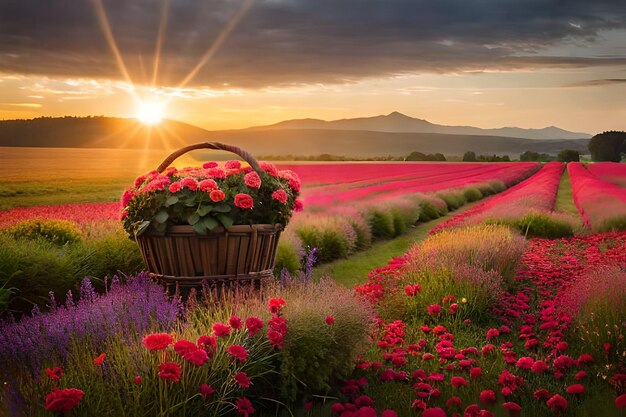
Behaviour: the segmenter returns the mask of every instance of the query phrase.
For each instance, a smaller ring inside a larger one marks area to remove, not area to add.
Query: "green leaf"
[[[144,233],[150,225],[151,222],[149,221],[141,221],[136,227],[135,235],[138,236]]]
[[[202,217],[206,216],[206,215],[212,211],[213,207],[209,205],[203,205],[205,206],[200,206],[196,211],[197,214]]]
[[[205,224],[207,229],[210,230],[212,230],[220,224],[212,217],[205,217],[203,220],[204,224]]]
[[[166,222],[169,217],[169,216],[168,212],[164,209],[162,209],[158,211],[154,218],[156,222],[160,223],[162,224]]]
[[[199,234],[201,234],[203,235],[207,233],[207,230],[205,225],[204,222],[196,222],[193,226],[194,231]]]
[[[167,207],[168,207],[175,204],[179,201],[179,198],[176,196],[171,196],[169,197],[168,197],[164,205]]]
[[[217,218],[224,227],[227,228],[233,225],[234,222],[232,218],[226,215],[222,214],[217,214]]]
[[[200,216],[196,213],[192,213],[188,218],[188,223],[193,226],[194,225],[196,225],[200,220]]]
[[[188,207],[192,207],[196,205],[195,196],[190,196],[186,198],[185,197],[184,204]]]
[[[213,211],[220,213],[227,213],[231,211],[231,206],[230,206],[226,204],[222,204],[215,206],[213,209]]]

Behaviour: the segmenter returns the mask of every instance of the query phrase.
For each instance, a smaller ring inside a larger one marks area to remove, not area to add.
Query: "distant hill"
[[[568,131],[552,126],[541,129],[526,129],[514,127],[508,127],[493,129],[484,129],[468,126],[449,126],[434,124],[424,120],[410,117],[398,112],[393,112],[387,115],[359,118],[328,121],[316,119],[300,119],[283,121],[272,125],[253,127],[249,130],[269,130],[286,129],[290,130],[305,129],[350,130],[358,130],[384,132],[409,133],[433,133],[463,135],[498,136],[543,140],[572,139],[590,139],[592,135],[585,133]]]
[[[166,120],[161,123],[158,129],[150,128],[134,119],[106,117],[69,117],[55,118],[45,117],[28,120],[14,120],[0,121],[0,146],[37,147],[111,148],[130,148],[141,149],[147,147],[155,149],[168,148],[177,148],[189,143],[205,140],[210,134],[207,130],[177,121]]]
[[[514,158],[528,150],[555,155],[564,148],[574,149],[587,154],[588,139],[561,139],[539,140],[511,137],[457,134],[388,132],[338,129],[252,129],[221,131],[209,131],[184,123],[168,120],[161,123],[158,128],[149,128],[133,119],[102,117],[41,118],[30,120],[0,121],[0,146],[101,148],[154,149],[173,149],[200,141],[220,141],[237,145],[256,155],[310,155],[329,154],[363,158],[391,155],[397,156],[406,155],[414,151],[429,153],[439,152],[448,155],[460,155],[470,150],[480,154],[507,154]],[[207,153],[197,152],[200,158],[210,158]]]

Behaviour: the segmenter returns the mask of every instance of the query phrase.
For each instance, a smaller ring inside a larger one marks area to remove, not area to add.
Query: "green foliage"
[[[415,151],[410,154],[406,157],[405,161],[446,161],[446,159],[445,155],[441,154],[441,153],[429,154],[423,154],[425,153]]]
[[[507,155],[501,156],[495,155],[497,154],[494,154],[490,155],[479,155],[476,159],[480,162],[510,162],[510,157]]]
[[[463,156],[462,162],[475,162],[477,161],[477,157],[475,152],[471,151],[467,151]]]
[[[464,198],[467,202],[472,202],[477,201],[483,198],[483,195],[478,187],[468,187],[463,190],[463,194]]]
[[[275,275],[279,275],[282,270],[287,269],[292,276],[299,270],[301,265],[302,253],[297,250],[298,246],[292,241],[286,241],[285,239],[281,239],[278,244],[274,271]]]
[[[70,243],[75,243],[81,241],[81,233],[76,224],[70,221],[49,219],[29,219],[13,226],[6,231],[16,239],[26,239],[33,240],[42,239],[56,245],[64,245]]]
[[[395,236],[399,236],[405,233],[408,228],[413,226],[418,220],[420,216],[420,209],[419,205],[408,201],[406,201],[391,207],[390,211],[393,218],[394,234]]]
[[[353,291],[340,286],[329,280],[322,280],[318,283],[308,284],[296,284],[288,287],[282,295],[286,302],[283,312],[289,327],[281,353],[281,390],[283,398],[292,401],[305,398],[312,394],[324,395],[328,393],[333,382],[347,377],[353,369],[356,357],[367,349],[368,339],[372,327],[374,315],[370,305],[356,297]],[[329,316],[333,317],[335,323],[327,324],[325,320]]]
[[[594,227],[595,232],[626,231],[626,215],[622,215],[620,216],[614,216],[607,219],[602,223],[598,226]]]
[[[540,159],[540,155],[538,152],[532,151],[526,151],[520,155],[520,161],[525,161],[523,162],[530,161],[539,161]]]
[[[570,149],[564,149],[559,152],[559,153],[557,157],[557,160],[563,162],[578,162],[580,158],[580,154],[578,151]]]
[[[348,228],[352,232],[351,226],[346,222],[336,218],[330,218],[326,221],[315,222],[303,222],[298,224],[294,231],[301,240],[303,245],[312,248],[318,248],[319,251],[317,257],[319,262],[329,262],[335,259],[345,258],[354,250],[354,242],[347,233]]]
[[[436,219],[446,214],[448,210],[447,203],[445,207],[439,207],[431,202],[427,201],[420,202],[420,214],[419,221],[427,221]]]
[[[496,224],[507,225],[515,228],[523,235],[529,238],[543,238],[554,239],[573,236],[576,230],[574,220],[565,215],[561,215],[554,213],[531,211],[522,217],[513,219],[499,218],[493,218],[484,220],[486,224]]]
[[[447,205],[449,210],[455,210],[464,205],[466,202],[463,191],[457,190],[452,190],[448,191],[437,193],[437,197],[441,198]]]
[[[391,239],[395,234],[394,222],[393,217],[389,210],[387,210],[381,207],[372,207],[374,206],[368,208],[368,214],[367,212],[368,222],[371,226],[372,236],[375,239]]]
[[[620,162],[623,153],[626,153],[626,132],[616,131],[607,131],[593,136],[589,143],[588,147],[593,161],[605,161]]]

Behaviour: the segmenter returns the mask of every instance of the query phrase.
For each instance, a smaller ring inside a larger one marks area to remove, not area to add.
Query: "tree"
[[[564,149],[559,152],[557,159],[562,162],[578,162],[580,158],[580,155],[578,151],[570,149]]]
[[[441,153],[436,153],[433,155],[429,154],[428,156],[429,160],[434,161],[446,161],[446,157]]]
[[[424,153],[415,151],[416,152],[413,152],[407,156],[406,161],[424,161],[428,160],[426,155]]]
[[[520,155],[520,161],[539,161],[540,159],[540,155],[538,152],[530,151],[526,151]]]
[[[466,151],[463,157],[463,162],[476,162],[477,160],[475,152],[471,151]]]
[[[590,141],[588,147],[593,161],[605,161],[620,162],[621,160],[622,153],[626,153],[626,132],[616,131],[608,131],[594,136]]]

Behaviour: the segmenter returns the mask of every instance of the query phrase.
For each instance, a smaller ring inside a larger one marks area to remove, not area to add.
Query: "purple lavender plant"
[[[315,247],[308,251],[305,262],[303,270],[301,274],[301,280],[305,282],[312,282],[312,273],[313,267],[317,261],[316,255],[319,250]]]
[[[11,373],[30,372],[36,379],[43,366],[49,363],[61,365],[65,362],[71,343],[78,342],[92,345],[97,352],[107,339],[114,336],[129,340],[136,338],[153,326],[166,330],[170,329],[181,312],[179,300],[170,300],[161,287],[150,281],[145,272],[138,275],[126,277],[122,280],[117,276],[112,279],[110,287],[105,294],[97,294],[88,279],[84,279],[80,288],[80,298],[75,304],[69,293],[67,303],[61,306],[56,304],[53,294],[51,296],[51,311],[43,314],[37,309],[33,309],[33,314],[17,322],[13,319],[0,321],[0,377],[9,378]]]

